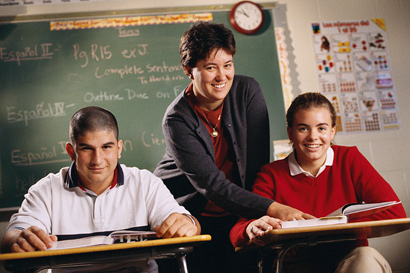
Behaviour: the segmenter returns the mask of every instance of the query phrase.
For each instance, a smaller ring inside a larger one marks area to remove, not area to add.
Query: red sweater
[[[359,202],[372,203],[388,201],[400,201],[391,187],[373,167],[359,151],[356,147],[335,146],[330,146],[334,151],[334,155],[333,166],[328,166],[320,175],[315,178],[308,177],[302,174],[291,177],[287,158],[272,162],[262,167],[253,187],[253,191],[259,195],[272,199],[282,204],[287,205],[318,217],[326,216],[341,207],[347,203],[355,203]],[[231,231],[230,236],[232,244],[236,247],[248,242],[248,238],[245,231],[246,227],[250,221],[241,217]],[[406,214],[402,205],[398,204],[389,209],[368,217],[359,219],[359,221],[365,221],[398,218],[405,218]]]

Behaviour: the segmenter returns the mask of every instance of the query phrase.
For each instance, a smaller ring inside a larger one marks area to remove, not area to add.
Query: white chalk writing
[[[141,67],[137,67],[136,65],[131,66],[125,65],[123,67],[119,68],[112,68],[102,69],[99,67],[97,67],[95,73],[95,77],[99,79],[110,75],[118,75],[121,77],[119,78],[124,78],[124,75],[138,75],[144,73],[144,69],[143,71]]]
[[[120,101],[124,99],[123,97],[122,97],[118,94],[107,94],[107,92],[101,92],[98,94],[94,94],[90,92],[87,92],[84,97],[84,101],[88,103],[93,102],[112,101]]]
[[[162,73],[167,72],[171,72],[180,71],[182,70],[182,66],[180,65],[171,65],[173,66],[167,65],[165,61],[163,61],[161,65],[149,64],[146,65],[147,72],[149,73],[160,72]]]
[[[83,67],[87,67],[90,58],[93,60],[97,61],[97,62],[101,60],[108,60],[112,58],[113,54],[110,50],[110,45],[105,45],[91,44],[90,46],[90,50],[87,54],[87,51],[80,50],[80,46],[79,44],[73,44],[74,52],[73,54],[76,61],[81,59],[84,63],[79,66]]]
[[[22,109],[18,110],[13,106],[7,108],[7,119],[9,123],[22,122],[27,126],[29,121],[37,119],[46,118],[65,116],[66,114],[64,107],[64,102],[46,103],[42,102],[36,105],[35,109],[27,110]]]
[[[52,59],[54,54],[52,51],[52,43],[43,43],[43,44],[24,47],[24,49],[20,50],[9,50],[4,47],[0,47],[0,59],[4,62],[16,62],[20,66],[22,61],[38,60],[47,59]]]
[[[17,173],[15,177],[16,182],[15,184],[15,188],[18,192],[14,195],[17,197],[18,196],[22,196],[27,193],[28,189],[33,185],[39,180],[45,176],[46,176],[48,172],[44,171],[39,174],[29,173],[17,176]]]
[[[23,151],[20,149],[16,149],[11,151],[11,164],[19,166],[29,166],[43,164],[49,164],[53,163],[60,162],[70,161],[64,146],[60,141],[57,145],[50,147],[41,147],[36,151]],[[65,155],[63,159],[60,158],[60,155]]]
[[[132,141],[127,139],[128,140],[124,140],[123,143],[123,152],[127,152],[128,150],[133,151],[134,147],[133,149],[133,145]]]
[[[142,142],[145,147],[158,146],[165,145],[166,143],[164,138],[162,137],[160,138],[156,136],[152,133],[148,136],[146,132],[144,130],[142,133]]]
[[[128,98],[129,100],[136,99],[149,99],[149,96],[145,93],[137,93],[134,91],[130,89],[126,89],[127,95],[128,93]]]
[[[137,55],[142,56],[146,54],[147,54],[147,49],[148,45],[146,44],[138,44],[138,46],[137,48],[129,49],[124,49],[121,53],[124,58],[128,59],[133,58],[137,58]],[[138,53],[138,55],[137,54],[135,53]]]
[[[140,32],[138,28],[132,29],[124,29],[123,27],[119,27],[117,28],[119,32],[118,38],[119,36],[120,38],[127,37],[132,37],[139,36],[140,34]]]

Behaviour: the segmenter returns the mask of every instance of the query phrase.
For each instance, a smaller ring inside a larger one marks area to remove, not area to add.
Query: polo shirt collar
[[[64,183],[64,187],[69,188],[79,187],[83,190],[85,190],[81,185],[79,182],[78,174],[76,169],[75,162],[72,162],[72,163],[65,177]],[[116,185],[120,186],[124,184],[124,176],[123,171],[119,163],[118,162],[116,168],[114,178],[112,182],[111,188],[115,187]]]
[[[320,168],[316,176],[312,175],[310,172],[306,171],[300,166],[295,157],[295,151],[294,151],[288,156],[288,160],[289,168],[291,176],[295,176],[301,174],[303,174],[310,177],[315,177],[319,176],[320,173],[323,172],[327,165],[328,166],[332,166],[333,164],[334,156],[334,152],[333,150],[330,146],[327,151],[326,161],[325,162]]]

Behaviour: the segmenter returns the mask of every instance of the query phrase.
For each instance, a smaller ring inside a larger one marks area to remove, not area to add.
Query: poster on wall
[[[342,133],[382,131],[399,129],[400,125],[399,112],[390,63],[385,24],[383,19],[372,19],[368,20],[327,22],[312,22],[313,42],[319,85],[319,91],[331,101],[337,112],[337,131]]]

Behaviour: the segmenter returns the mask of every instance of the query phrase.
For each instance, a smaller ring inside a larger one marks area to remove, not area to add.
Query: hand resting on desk
[[[268,209],[268,216],[264,216],[254,221],[250,222],[246,228],[246,233],[249,238],[250,242],[263,246],[265,243],[259,239],[262,236],[268,231],[272,229],[276,229],[281,228],[280,223],[283,221],[298,220],[312,219],[317,218],[309,214],[303,212],[299,210],[286,205],[281,204],[277,202],[273,202]]]
[[[279,219],[268,216],[264,216],[260,218],[249,223],[247,227],[246,228],[246,233],[249,238],[250,242],[263,246],[265,243],[261,240],[260,239],[265,233],[266,232],[273,229],[280,229],[281,227],[280,223],[283,222]]]
[[[28,252],[40,250],[45,250],[52,247],[54,241],[58,240],[57,236],[53,235],[49,235],[42,229],[36,226],[31,226],[23,231],[19,230],[11,230],[7,232],[2,241],[1,245],[2,253],[11,252]],[[157,237],[167,238],[180,237],[199,235],[201,232],[200,225],[194,217],[196,224],[195,226],[191,219],[185,215],[178,213],[172,213],[164,220],[162,224],[156,227]]]
[[[57,241],[57,236],[53,235],[49,235],[43,230],[35,226],[31,226],[23,231],[19,230],[11,230],[7,232],[2,241],[1,245],[2,253],[9,252],[28,252],[40,250],[45,250],[53,246],[53,241]]]
[[[189,217],[185,215],[178,213],[172,213],[163,222],[160,226],[155,227],[155,231],[157,232],[157,237],[167,238],[180,237],[199,235],[201,232],[200,226],[197,220],[193,218],[196,223],[195,225]]]

